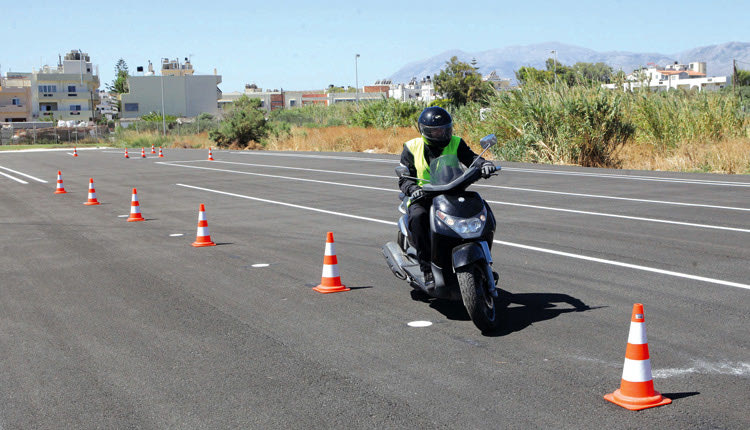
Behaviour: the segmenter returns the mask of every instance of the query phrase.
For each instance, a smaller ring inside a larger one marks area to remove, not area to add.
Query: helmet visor
[[[431,126],[421,125],[421,133],[428,141],[433,142],[445,142],[450,140],[452,136],[452,123],[448,123],[448,124],[436,126]]]

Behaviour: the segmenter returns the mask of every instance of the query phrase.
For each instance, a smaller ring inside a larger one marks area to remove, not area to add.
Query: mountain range
[[[676,62],[683,64],[699,61],[707,63],[707,76],[732,76],[733,58],[741,62],[737,68],[750,69],[750,43],[740,42],[732,42],[695,48],[685,51],[672,54],[650,53],[639,53],[619,51],[600,52],[582,47],[555,42],[507,47],[477,52],[467,52],[459,50],[449,50],[429,58],[407,64],[389,77],[395,83],[408,82],[414,77],[420,79],[437,74],[452,56],[456,56],[461,61],[470,63],[474,58],[479,71],[484,75],[496,70],[499,77],[515,79],[515,71],[524,65],[544,69],[546,59],[554,57],[553,50],[557,53],[558,63],[570,66],[578,62],[606,63],[615,70],[623,70],[626,74],[651,62],[662,66]]]

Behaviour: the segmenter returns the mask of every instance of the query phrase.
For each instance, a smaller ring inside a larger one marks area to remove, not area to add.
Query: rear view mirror
[[[408,167],[401,165],[399,165],[399,166],[395,168],[395,172],[398,177],[408,176],[409,175],[409,171]]]
[[[495,135],[496,134],[491,134],[484,137],[480,140],[480,144],[482,148],[486,150],[487,149],[497,144],[497,139]]]

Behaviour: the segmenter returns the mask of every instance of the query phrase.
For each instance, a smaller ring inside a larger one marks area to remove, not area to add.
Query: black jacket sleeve
[[[409,176],[413,177],[417,177],[416,167],[415,167],[413,154],[404,146],[400,160],[400,164],[407,167],[409,170]],[[419,187],[416,180],[402,177],[400,177],[398,183],[399,187],[403,193],[409,196]]]

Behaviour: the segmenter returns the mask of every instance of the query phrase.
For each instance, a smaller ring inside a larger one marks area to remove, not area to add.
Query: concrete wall
[[[148,113],[162,111],[162,79],[164,91],[164,114],[182,117],[195,117],[202,113],[209,113],[215,115],[219,113],[218,105],[219,95],[216,87],[221,81],[221,77],[217,75],[187,75],[185,76],[132,76],[128,78],[129,93],[121,94],[122,109],[120,113],[122,118],[136,118]],[[129,110],[137,105],[137,110]]]

